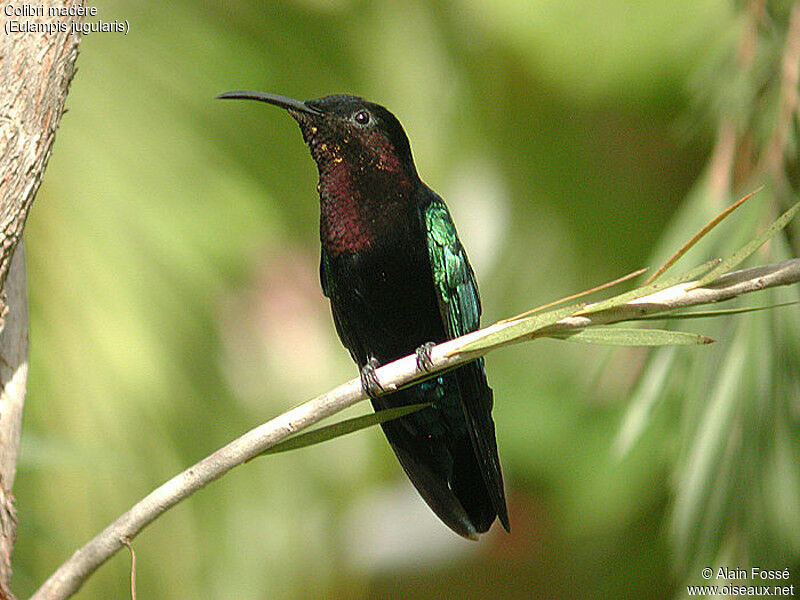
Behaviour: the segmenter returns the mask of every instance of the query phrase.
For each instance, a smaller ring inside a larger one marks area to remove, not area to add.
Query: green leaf
[[[450,352],[450,356],[467,354],[524,341],[534,338],[539,330],[549,326],[566,317],[590,314],[615,308],[633,300],[672,286],[692,280],[711,269],[720,263],[720,259],[713,259],[683,274],[627,292],[604,301],[587,305],[580,303],[546,312],[498,323],[504,326],[501,329],[487,333],[477,340],[470,341]],[[608,342],[590,342],[593,343],[613,343],[617,345],[651,345],[708,343],[708,341],[683,341],[679,342],[638,343]],[[550,336],[564,339],[578,335],[577,333]],[[581,334],[586,336],[586,342],[591,334]]]
[[[430,403],[421,403],[382,410],[374,413],[353,418],[298,434],[280,442],[264,451],[259,456],[279,453],[311,446],[398,418],[411,414],[430,406]]]
[[[746,195],[714,217],[696,234],[689,240],[664,263],[645,283],[645,286],[655,281],[668,269],[683,256],[706,235],[723,220],[745,202],[764,187],[763,186]]]
[[[678,345],[698,345],[712,343],[714,340],[698,334],[676,331],[649,329],[612,327],[603,327],[599,326],[580,330],[574,333],[565,333],[552,336],[570,341],[597,344],[628,346],[655,346]]]
[[[737,266],[747,258],[788,224],[800,210],[800,202],[797,202],[759,235],[728,258],[723,261],[690,287],[689,290],[701,287],[713,281]]]
[[[541,313],[546,309],[554,307],[559,305],[614,286],[634,278],[646,272],[647,268],[642,268],[614,280],[602,284],[593,288],[576,293],[533,309],[528,310],[513,317],[500,321],[501,323],[519,320],[537,313]]]
[[[614,308],[625,304],[635,299],[646,296],[669,287],[690,281],[712,269],[721,262],[720,259],[713,259],[683,274],[641,287],[611,298],[607,300],[589,305],[582,311],[578,314],[590,314]]]
[[[467,354],[478,351],[524,341],[534,336],[538,330],[551,325],[562,319],[573,315],[584,307],[584,304],[575,304],[555,310],[505,322],[499,330],[490,332],[476,340],[465,343],[451,352],[449,356]]]

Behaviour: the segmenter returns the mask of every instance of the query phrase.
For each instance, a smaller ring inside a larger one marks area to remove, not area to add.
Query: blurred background
[[[480,282],[486,324],[663,260],[724,206],[761,184],[766,187],[680,264],[688,268],[740,246],[797,198],[797,31],[798,5],[790,0],[386,0],[295,0],[220,2],[110,0],[96,3],[101,20],[129,20],[130,34],[87,34],[48,171],[27,226],[31,315],[31,368],[16,493],[19,520],[13,587],[20,597],[30,594],[72,552],[153,488],[248,429],[356,375],[319,288],[317,172],[293,120],[273,106],[213,101],[214,95],[232,89],[258,89],[305,99],[336,93],[354,93],[389,107],[405,126],[421,176],[450,206]],[[492,352],[487,361],[513,534],[494,529],[476,544],[460,539],[437,520],[409,484],[377,427],[309,449],[253,460],[171,510],[136,538],[138,591],[142,598],[678,598],[706,566],[787,568],[800,575],[800,401],[798,356],[800,309],[787,309],[677,325],[718,339],[715,345],[645,353],[545,340]],[[127,598],[130,555],[122,551],[83,586],[79,598]],[[797,223],[752,258],[751,265],[797,256]],[[736,301],[745,306],[798,299],[798,286]]]

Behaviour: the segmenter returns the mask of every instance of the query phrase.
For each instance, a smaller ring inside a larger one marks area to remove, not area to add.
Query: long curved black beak
[[[216,99],[240,99],[253,100],[267,103],[289,110],[315,116],[321,116],[325,113],[309,106],[305,102],[279,95],[270,93],[255,91],[244,90],[242,91],[229,91],[216,96]]]

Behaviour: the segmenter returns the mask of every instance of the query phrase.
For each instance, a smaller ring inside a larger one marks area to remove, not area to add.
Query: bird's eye
[[[364,110],[359,110],[353,117],[356,122],[361,125],[366,125],[370,120],[370,115],[368,111]]]

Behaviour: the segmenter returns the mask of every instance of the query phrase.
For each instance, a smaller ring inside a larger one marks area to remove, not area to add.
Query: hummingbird
[[[408,138],[397,118],[384,107],[355,96],[335,95],[304,101],[259,91],[230,91],[216,98],[253,100],[284,108],[297,123],[319,171],[321,261],[320,272],[322,291],[329,300],[337,334],[360,369],[360,380],[375,410],[422,403],[431,405],[417,412],[382,424],[382,429],[407,476],[434,513],[455,532],[468,539],[477,539],[498,518],[506,531],[510,529],[492,416],[493,394],[487,380],[482,358],[404,389],[385,393],[375,374],[376,367],[415,352],[420,371],[431,369],[430,350],[434,345],[479,329],[481,306],[475,277],[445,202],[418,177]]]

